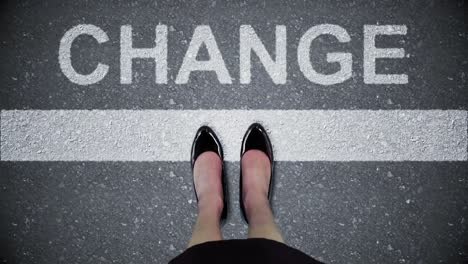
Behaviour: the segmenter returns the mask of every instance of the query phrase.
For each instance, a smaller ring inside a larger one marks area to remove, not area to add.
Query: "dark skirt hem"
[[[190,247],[181,254],[169,262],[171,264],[181,264],[190,263],[194,264],[201,263],[259,263],[290,263],[301,264],[305,263],[314,264],[320,264],[320,262],[302,252],[283,243],[267,239],[259,238],[252,238],[250,239],[239,239],[215,241],[207,242]]]

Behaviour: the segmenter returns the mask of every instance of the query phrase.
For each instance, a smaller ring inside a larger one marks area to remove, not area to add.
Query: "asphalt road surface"
[[[276,182],[273,203],[275,216],[288,244],[327,263],[463,263],[468,260],[468,201],[467,112],[468,36],[465,1],[199,1],[3,1],[0,5],[0,84],[1,135],[0,184],[0,263],[166,263],[185,249],[196,217],[196,201],[193,193],[188,151],[196,129],[202,124],[211,125],[219,134],[227,153],[226,161],[229,193],[229,220],[222,230],[225,238],[245,238],[248,230],[238,210],[239,153],[242,134],[252,121],[263,122],[271,135],[276,155]],[[405,82],[369,83],[369,56],[373,54],[368,45],[366,26],[404,25],[405,35],[399,30],[375,37],[376,48],[397,48],[405,54],[397,58],[377,59],[375,71],[381,74],[406,74]],[[159,59],[133,59],[130,83],[121,64],[130,49],[120,49],[129,39],[121,31],[125,25],[132,27],[132,49],[162,47],[156,53]],[[256,38],[242,39],[241,26],[251,25],[267,52],[251,56],[250,80],[246,81],[242,45]],[[303,55],[301,41],[311,27],[331,24],[344,28],[343,40],[329,34],[318,36]],[[79,25],[93,25],[101,40],[89,34],[76,37],[70,45],[69,54],[61,53],[67,32]],[[310,78],[311,69],[304,67],[304,55],[318,74],[330,75],[349,65],[346,77],[329,86],[316,82],[323,77]],[[64,67],[68,58],[74,72],[90,84],[77,83]],[[327,53],[351,54],[341,62],[327,62]],[[197,68],[193,61],[212,61],[198,66],[204,69],[187,73],[187,67]],[[203,43],[193,57],[185,53],[198,43]],[[265,54],[271,54],[270,68],[265,67]],[[284,26],[285,39],[281,38],[277,26]],[[92,76],[99,64],[104,71]],[[157,41],[165,33],[167,41]]]

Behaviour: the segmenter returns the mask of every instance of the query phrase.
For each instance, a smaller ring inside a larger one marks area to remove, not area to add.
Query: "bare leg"
[[[188,247],[198,244],[210,241],[222,240],[222,236],[220,228],[220,218],[223,207],[223,194],[221,182],[221,171],[222,167],[221,160],[217,154],[213,152],[204,152],[196,159],[193,175],[198,197],[198,218],[193,230],[192,237],[189,243]]]
[[[281,234],[275,222],[268,200],[268,192],[271,168],[270,167],[270,162],[266,154],[258,150],[249,150],[243,155],[242,160],[243,188],[243,198],[249,225],[248,238],[265,238],[281,242],[284,242]]]

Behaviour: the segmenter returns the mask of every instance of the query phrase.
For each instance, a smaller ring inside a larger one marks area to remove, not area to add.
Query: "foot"
[[[199,155],[195,162],[193,171],[194,183],[198,199],[198,205],[199,211],[209,211],[210,213],[215,214],[217,218],[219,218],[223,209],[223,193],[221,176],[222,168],[222,163],[220,157],[214,152],[208,151]]]
[[[260,208],[269,207],[268,195],[271,173],[271,165],[268,156],[260,150],[253,149],[246,152],[242,157],[242,187],[243,192],[242,196],[248,220],[250,221],[252,214]]]

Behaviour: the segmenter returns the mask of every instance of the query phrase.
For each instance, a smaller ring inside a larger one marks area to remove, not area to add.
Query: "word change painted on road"
[[[146,48],[133,48],[132,25],[123,25],[120,29],[120,84],[132,84],[132,64],[134,59],[155,59],[155,83],[160,84],[166,84],[170,81],[180,84],[186,84],[189,80],[191,73],[195,71],[212,72],[216,74],[218,82],[222,84],[233,84],[233,79],[226,65],[214,34],[209,25],[202,25],[196,26],[182,62],[174,80],[168,80],[168,26],[159,24],[155,28],[156,33],[154,46]],[[268,51],[254,29],[251,25],[241,25],[239,29],[239,83],[244,84],[249,84],[252,78],[251,61],[252,54],[256,54],[274,84],[285,84],[287,80],[287,27],[283,25],[276,25],[274,58]],[[330,74],[321,73],[314,68],[310,55],[312,42],[320,36],[329,34],[341,43],[351,42],[351,38],[346,29],[338,25],[330,24],[320,24],[312,27],[304,33],[297,44],[297,62],[300,70],[305,78],[311,82],[321,85],[332,85],[344,82],[353,76],[353,55],[348,52],[331,52],[326,54],[327,63],[339,63],[339,70]],[[407,25],[363,25],[363,76],[365,84],[408,84],[408,76],[403,73],[384,74],[376,72],[376,60],[381,59],[401,59],[406,56],[404,48],[377,48],[375,42],[377,35],[407,35]],[[75,40],[84,35],[92,36],[100,45],[110,40],[108,34],[100,27],[89,24],[79,24],[68,30],[60,40],[58,61],[62,72],[71,82],[81,85],[88,85],[97,83],[105,78],[111,66],[99,62],[89,75],[77,72],[73,66],[73,59],[71,55],[71,48]],[[197,55],[204,46],[209,54],[209,60],[198,60]],[[86,54],[86,49],[80,51]]]

